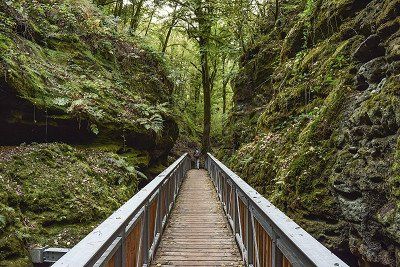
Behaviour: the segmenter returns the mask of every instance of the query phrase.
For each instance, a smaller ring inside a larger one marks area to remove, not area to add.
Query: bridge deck
[[[208,176],[207,172],[203,170],[191,170],[184,181],[181,190],[158,249],[154,260],[151,266],[161,266],[165,265],[184,266],[243,266],[240,254],[224,215],[211,180]]]

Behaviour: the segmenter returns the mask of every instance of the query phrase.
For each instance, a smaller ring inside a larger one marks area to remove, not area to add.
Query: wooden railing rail
[[[144,266],[148,265],[155,254],[156,249],[161,238],[162,233],[186,172],[190,169],[191,163],[188,154],[185,154],[176,161],[141,190],[90,233],[56,262],[53,266],[56,267],[67,266],[71,267],[90,266],[105,266],[109,267],[130,266]]]
[[[298,266],[341,267],[348,266],[309,234],[261,195],[232,171],[210,154],[207,154],[205,165],[216,188],[219,198],[223,205],[224,210],[241,252],[243,259],[247,266],[253,266],[257,267],[266,266],[283,267]]]

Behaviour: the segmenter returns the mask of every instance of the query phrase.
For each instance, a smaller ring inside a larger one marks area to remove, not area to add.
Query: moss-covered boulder
[[[245,56],[235,84],[235,107],[230,115],[225,146],[231,146],[230,150],[220,151],[220,155],[236,171],[254,187],[282,209],[309,232],[352,266],[367,264],[374,266],[399,266],[400,240],[399,231],[400,221],[398,216],[400,207],[398,162],[400,126],[400,41],[399,14],[400,0],[366,1],[347,0],[327,1],[311,0],[282,3],[281,20],[288,23],[281,25],[268,23],[264,34],[250,51],[257,51],[250,56]],[[275,49],[281,49],[271,57],[265,57],[265,48],[270,56]]]
[[[169,113],[168,107],[172,90],[172,86],[162,60],[158,55],[142,45],[138,45],[138,40],[118,32],[113,19],[102,14],[88,1],[59,0],[26,1],[13,0],[0,2],[0,84],[1,88],[0,95],[0,144],[14,145],[24,142],[62,141],[72,143],[114,143],[150,151],[153,159],[165,155],[172,146],[178,135],[177,126]]]
[[[133,166],[138,164],[139,157],[132,157],[120,156],[112,152],[111,148],[74,148],[65,144],[53,143],[55,144],[42,144],[24,145],[16,147],[0,147],[0,266],[29,266],[28,248],[35,246],[42,247],[46,246],[71,247],[92,230],[91,229],[107,217],[122,204],[134,195],[138,187],[139,181],[138,173]]]

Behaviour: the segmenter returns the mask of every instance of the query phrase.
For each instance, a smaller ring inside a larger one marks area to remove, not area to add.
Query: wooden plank
[[[115,267],[115,262],[116,256],[114,255],[107,263],[105,266],[108,267]]]
[[[231,263],[233,262],[229,260],[227,261],[211,261],[213,260],[207,261],[186,260],[184,261],[174,261],[173,263],[169,262],[157,265],[157,267],[160,266],[183,266],[187,267],[192,266],[227,266],[225,267],[232,266],[244,266],[240,263]]]
[[[179,195],[155,257],[151,266],[237,266],[244,266],[238,249],[225,217],[220,203],[218,199],[211,180],[208,176],[207,172],[203,170],[191,170],[184,181]]]

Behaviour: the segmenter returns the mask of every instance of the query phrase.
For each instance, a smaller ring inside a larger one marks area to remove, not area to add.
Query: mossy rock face
[[[103,15],[88,1],[75,2],[71,0],[47,1],[15,1],[1,1],[0,44],[0,68],[3,74],[0,80],[1,91],[0,100],[1,108],[0,127],[5,130],[0,133],[1,143],[13,145],[25,142],[61,141],[72,143],[88,143],[107,139],[111,142],[155,152],[154,156],[166,155],[177,137],[177,126],[170,114],[168,107],[172,90],[172,85],[161,58],[146,47],[138,45],[139,41],[115,31],[116,25],[111,18]]]
[[[138,173],[133,166],[136,160],[133,156],[129,157],[116,155],[110,148],[75,148],[64,144],[55,143],[51,144],[41,144],[25,145],[17,147],[0,147],[0,252],[0,265],[9,265],[23,261],[29,262],[27,248],[34,246],[44,246],[71,247],[91,231],[94,227],[135,194],[139,182]]]
[[[81,239],[122,204],[134,195],[139,187],[147,182],[143,173],[153,175],[160,170],[179,134],[177,124],[170,109],[170,103],[173,85],[161,57],[143,44],[138,38],[116,31],[116,24],[111,17],[106,17],[89,1],[62,0],[50,1],[46,0],[32,1],[13,0],[0,2],[0,196],[0,266],[29,266],[28,247],[35,246],[71,247]],[[146,171],[152,164],[158,167]]]
[[[364,1],[347,0],[343,1],[310,1],[305,5],[282,4],[282,15],[291,14],[292,21],[280,30],[288,33],[283,40],[274,27],[262,30],[265,34],[255,46],[253,55],[243,57],[242,68],[235,83],[236,105],[231,113],[227,131],[226,149],[218,152],[222,159],[252,185],[314,236],[353,267],[359,264],[379,264],[385,266],[399,266],[399,260],[399,178],[398,165],[400,125],[400,98],[399,15],[398,11],[399,1]],[[273,44],[282,50],[264,61],[257,59],[264,58],[263,51]],[[255,93],[250,89],[261,84],[262,89]],[[297,12],[294,16],[289,10]]]

